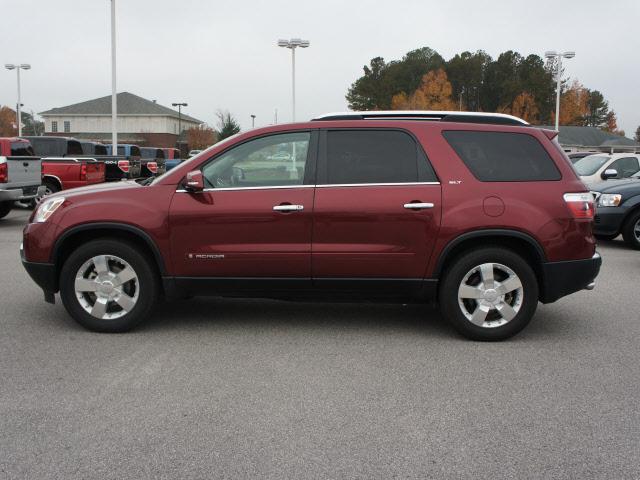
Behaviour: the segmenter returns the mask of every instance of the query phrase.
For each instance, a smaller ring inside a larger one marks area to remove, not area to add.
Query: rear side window
[[[92,152],[92,154],[99,155],[107,155],[107,148],[105,145],[101,145],[97,144],[94,147],[94,152]]]
[[[11,142],[11,156],[35,156],[34,151],[32,147],[29,142]]]
[[[141,156],[141,153],[139,147],[134,145],[135,146],[131,146],[130,152],[131,150],[131,156]]]
[[[411,183],[421,181],[437,181],[436,176],[422,151],[411,136],[401,131],[367,130],[337,130],[327,132],[326,167],[326,177],[329,184],[404,183]]]
[[[545,149],[536,138],[528,134],[501,132],[469,131],[446,131],[442,133],[446,140],[476,178],[481,181],[492,182],[545,181],[560,180],[561,175],[554,162]]]
[[[82,147],[80,143],[81,142],[79,142],[75,140],[69,140],[67,143],[67,154],[70,155],[82,155],[83,153]]]

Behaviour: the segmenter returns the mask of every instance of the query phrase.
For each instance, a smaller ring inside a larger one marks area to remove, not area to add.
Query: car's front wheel
[[[475,340],[501,340],[511,337],[520,331],[529,323],[535,312],[538,300],[538,283],[534,272],[527,262],[518,254],[510,250],[499,248],[481,248],[461,255],[449,266],[440,287],[439,298],[442,313],[462,335]]]
[[[640,211],[639,211],[632,214],[626,221],[622,229],[622,233],[625,243],[636,250],[640,250]]]
[[[152,261],[137,247],[131,243],[110,239],[100,239],[86,243],[74,251],[63,264],[60,277],[60,295],[65,307],[69,313],[78,323],[91,330],[103,332],[123,332],[129,330],[150,315],[158,299],[159,291],[159,280]]]

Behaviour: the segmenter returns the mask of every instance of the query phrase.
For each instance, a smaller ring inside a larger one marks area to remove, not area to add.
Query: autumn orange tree
[[[452,89],[451,84],[448,80],[446,72],[442,69],[438,69],[430,71],[422,77],[421,83],[417,89],[409,95],[405,92],[401,92],[393,96],[391,102],[391,109],[396,110],[456,110],[456,103],[451,99]]]
[[[204,125],[196,127],[192,127],[187,130],[187,141],[190,149],[203,149],[208,147],[212,145],[216,142],[216,136],[215,131],[211,128]]]
[[[16,116],[16,112],[7,106],[2,106],[0,109],[0,136],[4,137],[8,137],[17,135]]]
[[[530,92],[522,92],[517,95],[511,105],[505,105],[498,108],[498,112],[510,114],[521,118],[530,123],[537,123],[539,111],[535,98]]]
[[[570,86],[565,91],[561,93],[560,104],[560,112],[559,125],[584,125],[589,114],[589,99],[590,91],[575,79]],[[555,124],[555,113],[551,113],[551,122]]]

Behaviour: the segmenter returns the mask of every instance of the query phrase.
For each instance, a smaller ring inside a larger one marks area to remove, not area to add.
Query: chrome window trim
[[[408,186],[431,185],[440,185],[441,182],[403,182],[399,183],[370,183],[348,184],[330,184],[308,185],[296,185],[274,186],[246,187],[235,187],[213,188],[205,188],[202,192],[223,191],[252,190],[288,189],[301,188],[324,188],[337,187],[341,188],[346,187],[360,187],[383,186]],[[176,193],[188,193],[187,189],[177,189]]]
[[[440,182],[390,182],[386,183],[362,183],[340,184],[319,184],[315,186],[318,188],[343,187],[359,187],[382,186],[404,186],[427,185],[440,185]]]

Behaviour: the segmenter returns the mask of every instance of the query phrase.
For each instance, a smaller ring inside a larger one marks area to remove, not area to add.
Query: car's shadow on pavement
[[[197,297],[192,299],[167,302],[160,304],[152,317],[143,323],[136,331],[144,332],[164,330],[196,329],[221,329],[226,330],[238,328],[314,330],[360,330],[396,332],[406,331],[445,337],[457,337],[456,333],[433,307],[425,305],[330,303],[291,302],[259,299],[230,299],[210,297]]]
[[[611,240],[605,240],[597,239],[597,247],[604,246],[613,249],[618,250],[622,250],[633,251],[633,249],[626,244],[622,238],[622,236],[620,236],[615,239]]]

